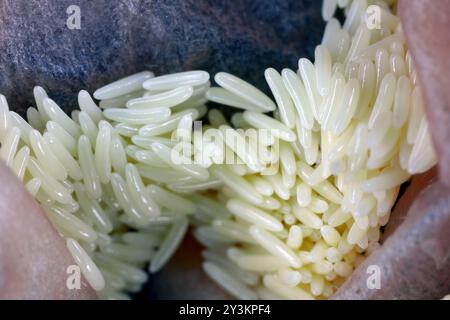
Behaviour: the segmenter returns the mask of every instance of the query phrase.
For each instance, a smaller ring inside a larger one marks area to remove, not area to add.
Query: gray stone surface
[[[263,70],[270,65],[278,69],[285,67],[295,68],[299,57],[312,55],[314,47],[321,39],[323,24],[320,17],[320,1],[308,0],[287,0],[283,1],[257,0],[228,1],[224,0],[126,0],[122,1],[56,0],[31,1],[19,0],[1,0],[0,8],[0,92],[6,96],[12,108],[21,111],[32,103],[32,87],[38,84],[47,89],[50,95],[68,111],[76,105],[76,93],[81,89],[94,90],[99,86],[126,75],[147,68],[158,74],[200,68],[208,70],[212,73],[222,70],[234,73],[268,90],[263,81]],[[72,4],[79,5],[81,12],[81,30],[71,30],[65,25],[69,15],[65,11]]]

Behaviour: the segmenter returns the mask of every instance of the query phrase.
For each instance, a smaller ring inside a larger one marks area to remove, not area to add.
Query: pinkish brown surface
[[[442,183],[437,181],[422,190],[411,206],[405,219],[387,239],[381,247],[370,255],[355,271],[352,275],[339,289],[333,298],[338,299],[439,299],[450,291],[450,238],[449,234],[450,226],[450,191]],[[367,280],[372,273],[368,271],[370,266],[378,266],[380,271],[380,289],[371,289],[367,284]]]
[[[450,149],[449,145],[450,137],[450,63],[449,55],[450,49],[450,0],[435,0],[431,1],[415,0],[399,0],[399,12],[402,24],[419,77],[426,105],[426,113],[431,123],[430,128],[433,137],[433,141],[439,156],[439,173],[442,183],[450,187]]]
[[[44,214],[42,210],[34,200],[26,191],[21,183],[13,173],[0,160],[0,179],[2,186],[0,193],[0,299],[92,299],[96,298],[94,291],[87,285],[86,281],[82,280],[81,289],[69,290],[66,285],[68,275],[66,271],[68,266],[75,263],[66,248],[63,240],[54,229]]]

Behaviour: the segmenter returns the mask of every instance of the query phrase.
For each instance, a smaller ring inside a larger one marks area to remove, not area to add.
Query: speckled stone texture
[[[32,87],[38,84],[47,89],[50,95],[68,111],[76,107],[76,94],[81,88],[92,92],[98,87],[116,79],[144,69],[149,69],[159,74],[194,69],[206,69],[213,74],[218,71],[231,72],[267,90],[263,77],[264,68],[271,66],[280,69],[287,67],[296,68],[298,57],[312,56],[315,45],[320,41],[324,26],[320,16],[320,1],[308,0],[287,0],[283,1],[261,0],[125,0],[121,1],[57,0],[32,1],[2,0],[0,6],[0,92],[6,96],[12,109],[22,111],[32,103]],[[70,30],[66,25],[68,15],[65,10],[74,3],[81,9],[81,30]]]

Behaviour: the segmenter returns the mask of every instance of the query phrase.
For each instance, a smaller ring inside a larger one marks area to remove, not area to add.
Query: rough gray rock
[[[266,89],[263,79],[263,70],[270,65],[278,69],[286,67],[295,68],[299,57],[312,55],[314,47],[320,40],[323,29],[320,13],[320,1],[300,0],[273,1],[269,0],[169,0],[165,1],[147,0],[99,1],[46,0],[42,1],[2,0],[0,6],[0,92],[6,96],[12,109],[22,111],[33,103],[32,86],[40,85],[47,89],[50,95],[68,111],[76,107],[76,93],[83,88],[92,92],[98,87],[118,78],[146,68],[159,74],[192,69],[206,69],[213,74],[220,70],[234,73]],[[65,10],[74,3],[80,7],[81,19],[81,29],[70,30],[66,24],[69,15]]]

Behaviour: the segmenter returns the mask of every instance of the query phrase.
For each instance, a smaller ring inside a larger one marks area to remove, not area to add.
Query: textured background
[[[68,111],[76,105],[76,94],[81,88],[92,92],[98,87],[118,78],[146,68],[159,74],[192,69],[206,69],[213,74],[218,71],[228,71],[244,78],[267,90],[263,80],[263,69],[270,66],[280,69],[287,67],[295,68],[299,57],[312,55],[315,45],[320,41],[323,27],[320,15],[320,1],[308,0],[287,0],[283,1],[263,0],[167,0],[163,1],[147,0],[97,1],[79,0],[50,0],[34,1],[0,0],[0,92],[6,96],[12,109],[22,111],[32,103],[32,87],[41,84],[51,96]],[[66,25],[67,17],[66,8],[74,4],[81,8],[81,30],[70,30]]]

